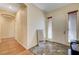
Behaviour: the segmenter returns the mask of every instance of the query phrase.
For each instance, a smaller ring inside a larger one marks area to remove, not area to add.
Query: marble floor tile
[[[69,47],[65,45],[53,42],[49,42],[47,41],[45,42],[39,42],[39,45],[34,47],[30,49],[34,54],[39,55],[68,55],[68,51]]]

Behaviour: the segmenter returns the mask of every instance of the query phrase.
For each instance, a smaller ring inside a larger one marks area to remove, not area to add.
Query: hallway
[[[28,50],[26,49],[22,46],[13,38],[6,38],[8,39],[4,39],[0,40],[2,41],[0,44],[0,55],[32,55],[32,53]]]

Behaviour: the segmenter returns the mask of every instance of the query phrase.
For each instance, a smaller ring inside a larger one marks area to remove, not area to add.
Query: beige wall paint
[[[67,36],[67,32],[68,28],[67,29],[68,25],[68,13],[67,15],[68,12],[76,10],[79,10],[79,4],[71,4],[67,6],[65,6],[63,7],[50,12],[46,14],[47,17],[50,16],[54,17],[52,18],[53,22],[53,39],[50,39],[50,41],[52,41],[60,43],[67,45],[69,45],[68,42]],[[79,11],[78,11],[77,16],[77,27],[78,39],[79,41]],[[66,34],[64,34],[64,31],[66,31]],[[47,40],[49,40],[48,38]]]
[[[28,33],[27,38],[27,47],[28,49],[35,46],[36,44],[37,46],[37,39],[36,34],[36,30],[41,29],[42,29],[44,34],[45,34],[45,18],[43,12],[39,9],[33,5],[31,4],[26,4],[27,6],[27,35]],[[45,38],[45,35],[44,36]]]
[[[5,38],[9,38],[14,37],[15,31],[14,33],[15,27],[14,28],[15,20],[11,18],[6,18],[3,16],[1,15],[4,14],[11,15],[9,13],[4,11],[0,11],[0,39]]]
[[[26,8],[22,8],[21,10],[20,8],[16,15],[16,19],[14,20],[16,20],[15,27],[15,38],[20,44],[26,48],[27,48],[27,43],[26,45],[27,41],[27,17],[26,13],[27,15],[26,11],[27,12]]]

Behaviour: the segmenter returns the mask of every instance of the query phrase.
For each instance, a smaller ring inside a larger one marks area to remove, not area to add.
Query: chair
[[[71,51],[71,55],[79,55],[79,41],[73,41],[70,43]]]

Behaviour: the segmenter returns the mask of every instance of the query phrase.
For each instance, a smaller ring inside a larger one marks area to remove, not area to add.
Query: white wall
[[[26,4],[27,6],[27,47],[28,49],[35,46],[36,44],[37,46],[37,42],[36,31],[38,29],[42,29],[44,32],[45,34],[45,20],[43,12],[39,9],[33,5],[31,4]]]
[[[53,18],[52,19],[53,20],[53,39],[51,39],[50,41],[53,41],[53,42],[58,42],[58,43],[61,43],[66,45],[70,45],[68,44],[68,38],[67,38],[68,14],[67,13],[71,11],[74,11],[74,10],[79,10],[79,4],[71,4],[67,6],[64,6],[64,7],[54,10],[46,14],[46,16],[48,17],[48,16],[52,16]],[[79,11],[78,11],[78,13],[77,13],[77,33],[78,33],[78,39],[79,39]],[[66,33],[64,34],[64,31],[66,31]],[[49,40],[49,39],[48,40]]]

